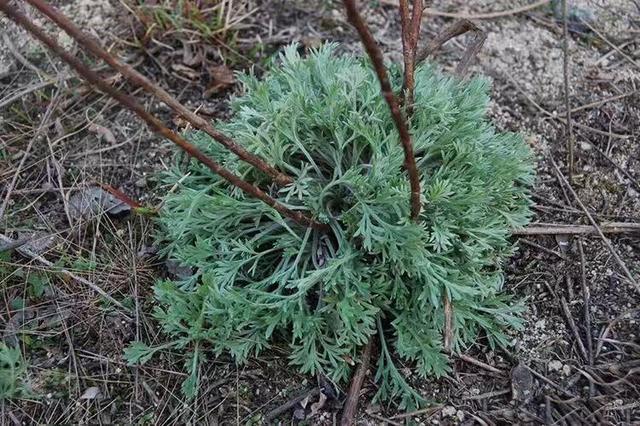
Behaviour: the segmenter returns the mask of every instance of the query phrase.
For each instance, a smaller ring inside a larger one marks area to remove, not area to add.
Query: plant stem
[[[373,65],[380,84],[382,93],[389,107],[396,127],[399,133],[404,152],[405,160],[405,166],[408,172],[411,190],[411,219],[417,220],[421,207],[420,180],[407,123],[400,109],[399,103],[393,92],[384,63],[384,59],[380,49],[372,35],[370,30],[358,11],[354,0],[343,0],[349,21],[356,29],[361,39],[365,49]]]

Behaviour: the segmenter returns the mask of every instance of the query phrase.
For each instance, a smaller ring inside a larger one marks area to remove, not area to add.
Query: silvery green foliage
[[[259,354],[275,342],[288,343],[291,363],[305,373],[325,375],[335,382],[345,382],[361,347],[373,335],[379,335],[377,365],[378,397],[408,405],[420,401],[420,396],[405,380],[397,365],[410,366],[422,376],[441,376],[449,370],[443,347],[443,296],[447,294],[455,311],[453,351],[459,351],[483,336],[490,345],[507,345],[505,330],[520,325],[515,308],[502,293],[504,260],[511,254],[510,229],[527,224],[529,214],[527,189],[532,181],[532,157],[520,135],[497,132],[486,119],[489,83],[482,77],[464,83],[440,73],[432,64],[420,65],[416,72],[415,105],[410,127],[421,177],[423,208],[418,222],[410,221],[409,187],[401,145],[375,75],[368,62],[335,54],[335,45],[326,45],[303,59],[294,46],[288,47],[264,78],[243,75],[244,94],[232,101],[233,119],[216,125],[250,150],[295,178],[295,183],[283,188],[274,187],[265,175],[234,157],[201,132],[188,134],[191,140],[229,169],[270,192],[278,201],[327,223],[332,231],[327,234],[305,228],[283,217],[262,202],[245,195],[193,160],[184,171],[177,168],[169,175],[169,185],[180,181],[176,192],[168,195],[160,219],[165,254],[198,272],[185,282],[162,282],[155,287],[159,305],[156,315],[177,346],[211,350],[214,354],[230,353],[238,362]],[[185,390],[195,393],[197,352],[189,361],[193,374]],[[401,71],[393,66],[390,75],[397,90],[401,85]]]

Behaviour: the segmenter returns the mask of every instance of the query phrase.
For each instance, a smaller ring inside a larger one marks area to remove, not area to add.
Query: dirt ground
[[[640,283],[640,3],[630,0],[569,0],[569,35],[565,52],[560,1],[525,8],[537,1],[439,0],[429,4],[421,34],[424,43],[453,21],[451,14],[469,17],[488,35],[472,71],[494,80],[490,114],[499,129],[521,132],[537,154],[537,177],[533,193],[535,217],[531,226],[515,237],[520,250],[507,266],[506,290],[526,300],[525,329],[514,333],[511,349],[492,351],[480,343],[466,350],[470,359],[452,359],[453,372],[442,380],[409,379],[432,404],[416,413],[370,403],[375,387],[372,369],[364,381],[358,424],[640,424],[640,287],[627,277],[625,270]],[[160,345],[165,338],[153,318],[152,283],[179,270],[155,254],[152,217],[133,213],[98,189],[108,184],[145,206],[157,206],[167,189],[159,183],[158,173],[170,165],[174,147],[150,132],[134,115],[80,81],[57,59],[2,17],[0,24],[0,215],[0,249],[13,241],[27,242],[15,251],[0,250],[0,332],[5,343],[20,350],[21,373],[15,397],[0,400],[0,424],[335,424],[338,420],[347,384],[338,395],[320,395],[315,378],[301,375],[287,365],[286,350],[277,347],[239,367],[225,357],[211,358],[200,371],[204,387],[195,401],[186,401],[180,392],[185,354],[164,351],[142,367],[129,367],[122,352],[134,339]],[[75,0],[54,2],[67,16],[199,114],[214,119],[226,117],[228,98],[237,88],[229,78],[229,70],[260,69],[264,59],[294,40],[306,49],[328,40],[340,42],[344,51],[361,52],[360,43],[345,18],[340,2],[291,0],[227,1],[229,27],[208,38],[187,31],[180,37],[150,29],[133,1]],[[66,46],[87,60],[113,84],[133,94],[174,129],[183,130],[186,125],[168,109],[77,49],[75,42],[31,9],[24,9]],[[361,2],[375,36],[391,60],[402,58],[398,16],[392,0]],[[434,59],[446,70],[453,70],[469,37],[464,36],[447,43]],[[570,184],[567,180],[566,89],[575,144],[575,173]],[[114,300],[98,297],[96,286]],[[565,86],[564,55],[569,61]]]

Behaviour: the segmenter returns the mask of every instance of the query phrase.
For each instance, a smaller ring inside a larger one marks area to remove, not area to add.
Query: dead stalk
[[[341,426],[349,426],[353,425],[357,411],[359,396],[363,381],[369,366],[373,343],[373,338],[371,338],[365,346],[362,352],[360,365],[357,370],[351,382],[350,388],[348,393],[340,423]]]
[[[403,54],[404,66],[404,80],[403,85],[404,103],[406,110],[407,116],[411,116],[413,105],[413,95],[415,83],[414,75],[416,60],[416,51],[419,37],[422,18],[423,5],[422,0],[414,0],[411,17],[409,20],[409,14],[407,0],[400,0],[400,11],[402,27]]]
[[[451,350],[453,339],[453,308],[449,297],[445,292],[443,297],[444,307],[444,328],[443,333],[444,341],[443,345],[446,352],[450,352]]]
[[[598,233],[598,229],[594,226],[586,225],[549,224],[534,224],[523,228],[511,230],[511,234],[515,236],[540,235],[585,235]],[[599,225],[600,232],[607,234],[640,234],[640,223],[622,222],[607,222]]]
[[[562,0],[563,20],[563,73],[564,99],[566,114],[566,129],[567,139],[568,161],[568,170],[569,182],[573,182],[573,176],[575,171],[574,156],[574,145],[575,145],[573,133],[572,119],[569,96],[569,70],[568,33],[568,9],[567,0]]]
[[[241,189],[247,194],[259,199],[283,215],[304,226],[311,226],[317,228],[326,228],[323,224],[319,223],[300,212],[291,210],[267,194],[259,188],[242,179],[229,171],[210,158],[196,147],[174,132],[169,129],[157,118],[145,110],[143,106],[131,96],[122,93],[107,83],[96,73],[64,49],[55,41],[46,34],[28,18],[10,6],[8,0],[0,0],[0,9],[11,19],[26,30],[59,56],[87,81],[101,90],[135,113],[142,119],[157,133],[173,142],[190,155],[203,163],[211,170],[233,185]]]
[[[402,113],[397,99],[393,92],[384,63],[384,59],[381,51],[371,33],[367,25],[360,14],[354,0],[343,0],[349,21],[357,31],[368,55],[371,60],[380,83],[382,93],[390,109],[393,120],[399,133],[405,156],[405,166],[408,172],[411,189],[411,218],[416,221],[421,210],[420,187],[420,178],[416,163],[411,140],[407,123]]]

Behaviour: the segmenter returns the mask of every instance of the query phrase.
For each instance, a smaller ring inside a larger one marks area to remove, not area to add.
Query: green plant
[[[26,368],[19,348],[15,347],[11,347],[0,340],[0,401],[4,399],[15,398],[23,396],[28,393],[23,381]]]
[[[172,340],[164,347],[195,348],[188,362],[191,374],[185,389],[197,392],[197,366],[205,347],[215,354],[230,353],[239,363],[261,352],[275,340],[289,342],[291,362],[307,374],[322,374],[339,383],[347,377],[360,347],[377,334],[381,351],[377,363],[378,399],[398,399],[406,406],[421,401],[420,395],[406,382],[396,364],[406,362],[422,375],[440,376],[449,371],[442,338],[445,327],[445,303],[450,303],[453,312],[451,349],[459,352],[482,336],[491,346],[507,344],[506,329],[520,326],[517,314],[521,307],[502,294],[502,262],[514,250],[508,239],[511,229],[529,222],[528,186],[532,183],[532,156],[519,135],[496,132],[486,118],[489,83],[482,78],[463,81],[440,74],[432,64],[421,64],[416,70],[413,111],[409,124],[422,181],[422,211],[417,221],[409,220],[409,185],[403,165],[404,154],[377,79],[368,62],[335,54],[336,45],[326,45],[302,59],[291,45],[262,80],[250,75],[241,77],[246,92],[231,103],[235,114],[230,121],[218,124],[220,129],[295,178],[295,183],[279,189],[270,185],[267,177],[226,152],[200,131],[189,133],[190,139],[224,166],[258,186],[269,188],[272,196],[292,209],[301,211],[327,224],[329,232],[304,227],[285,219],[264,203],[245,195],[193,160],[184,171],[177,167],[168,175],[168,183],[180,182],[178,191],[167,196],[159,221],[165,254],[194,269],[194,276],[181,281],[166,281],[156,284],[156,317]],[[131,361],[144,361],[158,349],[136,344],[126,354]],[[391,65],[390,74],[395,91],[402,85],[401,69]]]

